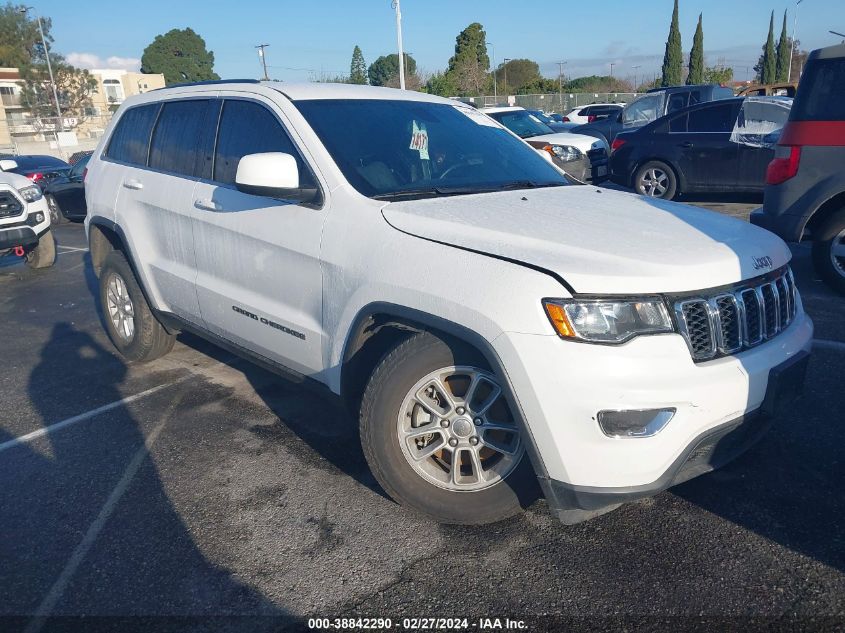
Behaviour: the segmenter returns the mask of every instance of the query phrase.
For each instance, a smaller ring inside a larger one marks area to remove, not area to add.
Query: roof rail
[[[209,80],[193,82],[188,82],[169,85],[162,88],[157,88],[150,91],[181,87],[228,84],[239,83],[257,84],[261,82],[255,79],[223,79],[219,80]]]

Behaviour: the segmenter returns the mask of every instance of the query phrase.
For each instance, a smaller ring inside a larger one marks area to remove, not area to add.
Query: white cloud
[[[140,59],[134,58],[111,56],[104,60],[97,55],[92,53],[80,52],[72,52],[67,55],[68,62],[77,67],[91,69],[97,68],[98,69],[108,68],[113,69],[122,69],[132,71],[136,71],[140,69],[141,62]]]

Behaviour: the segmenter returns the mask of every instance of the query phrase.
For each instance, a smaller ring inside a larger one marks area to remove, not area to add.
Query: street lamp
[[[792,45],[790,49],[790,54],[788,72],[788,81],[791,81],[791,73],[794,50],[795,50],[795,42],[797,27],[798,11],[798,7],[804,0],[797,0],[796,2],[794,18],[793,24]]]
[[[396,18],[399,64],[400,89],[405,90],[405,69],[402,37],[400,0],[392,0],[392,7],[395,11]]]
[[[559,67],[559,104],[562,114],[563,112],[563,95],[562,86],[563,70],[563,66],[567,64],[567,61],[560,61],[556,63],[558,63]]]
[[[56,110],[58,117],[58,125],[60,131],[64,131],[62,115],[58,97],[57,90],[53,74],[51,65],[49,52],[44,34],[42,23],[40,16],[36,13],[36,18],[38,25],[47,64]],[[34,11],[34,7],[23,7],[19,10],[25,15],[30,10]]]
[[[641,68],[641,65],[636,65],[631,67],[635,70],[635,76],[634,89],[636,93],[636,91],[638,87],[637,79],[638,75],[638,69]]]
[[[513,59],[507,58],[503,58],[504,83],[506,92],[507,92],[508,88],[507,79],[507,63]]]
[[[489,42],[490,41],[485,41],[485,45],[490,47],[492,55],[493,62],[494,90],[494,103],[498,103],[497,96],[497,81],[495,61],[495,53],[493,43]]]

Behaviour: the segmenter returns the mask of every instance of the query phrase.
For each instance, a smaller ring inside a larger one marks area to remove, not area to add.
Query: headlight
[[[644,298],[624,301],[595,299],[585,300],[558,300],[548,299],[543,301],[544,308],[555,330],[561,338],[601,343],[618,344],[642,334],[671,333],[674,329],[668,311],[663,301],[657,298]]]
[[[18,190],[26,202],[34,202],[42,198],[42,191],[38,186],[34,185],[32,186],[28,186]]]
[[[583,153],[577,147],[562,145],[551,145],[544,148],[554,156],[565,162],[567,162],[581,159],[583,157]]]

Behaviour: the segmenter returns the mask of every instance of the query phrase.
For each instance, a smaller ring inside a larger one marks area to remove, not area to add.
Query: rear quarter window
[[[121,116],[111,137],[106,153],[107,158],[138,165],[146,165],[150,136],[160,105],[158,102],[129,109]]]
[[[801,78],[797,95],[791,113],[790,120],[801,121],[811,120],[824,121],[840,121],[845,120],[845,58],[821,59],[811,61],[806,68]]]

